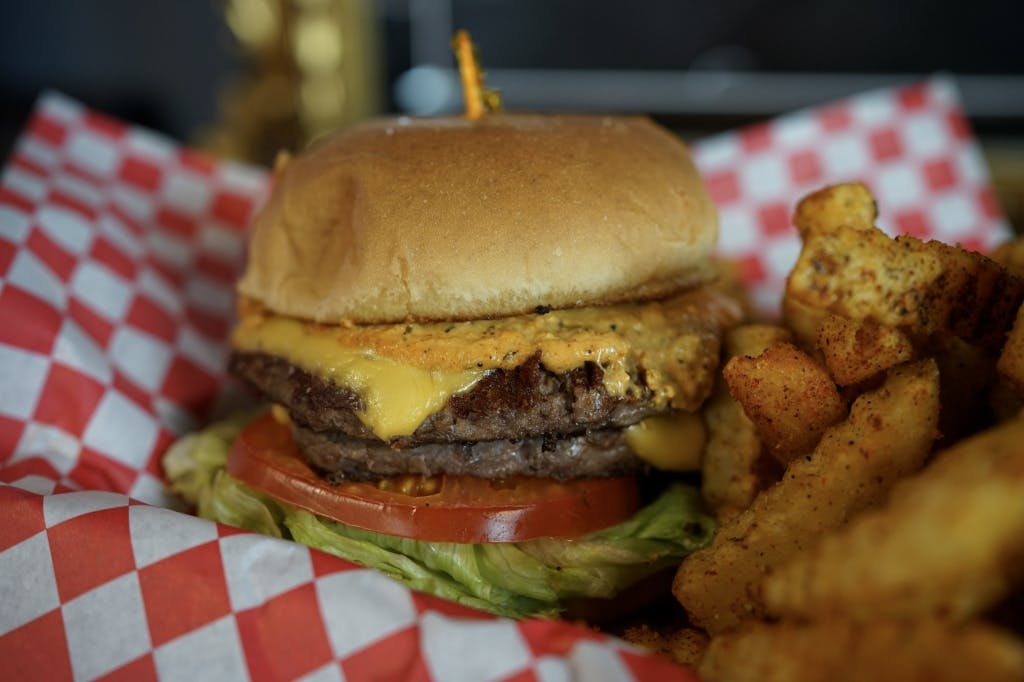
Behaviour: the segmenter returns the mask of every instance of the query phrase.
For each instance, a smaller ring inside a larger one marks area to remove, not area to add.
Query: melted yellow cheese
[[[734,300],[708,287],[661,302],[582,308],[490,320],[387,325],[327,325],[277,316],[251,301],[242,301],[233,341],[238,350],[270,353],[356,392],[364,406],[359,418],[382,440],[410,434],[453,395],[469,389],[490,369],[513,369],[536,355],[548,371],[560,374],[593,362],[602,368],[604,389],[612,396],[625,397],[651,391],[647,398],[657,406],[696,411],[710,390],[719,354],[719,337],[723,329],[739,321],[741,311]]]
[[[298,366],[352,390],[360,397],[362,408],[359,413],[360,420],[383,440],[412,434],[425,419],[442,407],[451,396],[472,387],[485,373],[481,370],[457,372],[417,368],[339,345],[327,335],[308,334],[304,323],[289,318],[269,317],[262,321],[258,333],[248,340],[249,349],[286,357]]]
[[[659,469],[669,471],[695,471],[700,469],[702,456],[706,440],[706,432],[703,422],[699,416],[692,413],[682,412],[663,416],[651,417],[629,427],[625,431],[626,443],[637,456]]]

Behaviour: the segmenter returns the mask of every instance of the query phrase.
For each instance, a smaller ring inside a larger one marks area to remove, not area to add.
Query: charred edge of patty
[[[388,444],[396,448],[409,448],[427,444],[526,439],[543,434],[560,437],[598,429],[624,427],[665,410],[653,407],[653,394],[646,388],[637,395],[624,398],[611,396],[602,384],[603,370],[594,362],[558,375],[541,367],[539,355],[535,355],[516,368],[491,370],[469,391],[452,396],[443,408],[426,419],[412,435],[391,439]],[[380,442],[357,416],[362,406],[359,396],[351,390],[305,371],[283,358],[267,354],[235,351],[229,365],[231,373],[247,382],[271,400],[287,407],[293,421],[311,431],[337,433],[361,440]]]
[[[432,475],[447,474],[492,479],[521,476],[566,480],[609,477],[635,472],[644,466],[626,444],[622,430],[601,430],[568,437],[541,436],[512,441],[498,440],[467,443],[445,443],[427,444],[405,449],[396,449],[385,443],[352,438],[343,434],[316,432],[293,424],[294,437],[307,462],[331,482],[374,480],[404,474]]]

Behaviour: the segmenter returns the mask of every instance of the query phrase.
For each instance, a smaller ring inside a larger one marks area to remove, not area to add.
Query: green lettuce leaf
[[[276,500],[232,478],[224,469],[231,443],[253,415],[239,415],[178,440],[166,453],[163,464],[173,490],[195,506],[200,516],[268,535],[288,538],[385,573],[412,588],[490,612],[512,617],[557,616],[563,599],[579,597],[611,597],[639,579],[679,563],[683,557],[710,542],[715,522],[701,511],[699,493],[691,486],[676,483],[665,490],[657,499],[623,523],[574,539],[538,539],[518,543],[472,544],[426,542],[380,534],[338,523]]]

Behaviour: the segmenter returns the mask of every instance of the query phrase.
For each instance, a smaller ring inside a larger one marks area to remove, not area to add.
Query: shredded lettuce
[[[284,537],[378,570],[416,589],[490,612],[512,617],[558,616],[563,599],[578,597],[611,597],[638,580],[679,563],[683,557],[710,542],[714,529],[713,519],[702,512],[699,495],[694,487],[676,483],[627,521],[573,540],[539,539],[517,543],[473,544],[425,542],[382,534],[347,526],[276,500],[232,478],[224,469],[231,443],[253,415],[247,413],[214,424],[175,443],[164,457],[164,467],[173,489],[195,507],[200,516],[275,537]]]

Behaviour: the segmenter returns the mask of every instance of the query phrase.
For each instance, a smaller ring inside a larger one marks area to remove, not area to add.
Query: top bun
[[[646,118],[491,114],[476,122],[464,118],[384,119],[357,126],[317,145],[290,162],[278,174],[270,199],[255,219],[248,265],[238,290],[275,313],[329,323],[390,323],[411,320],[473,319],[521,314],[540,306],[563,308],[661,297],[707,280],[712,272],[709,256],[718,235],[715,209],[682,141]]]

